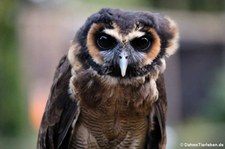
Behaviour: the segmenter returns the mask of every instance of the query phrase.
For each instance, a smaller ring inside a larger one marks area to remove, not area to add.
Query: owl
[[[178,45],[178,31],[175,23],[168,17],[163,16],[157,13],[133,11],[125,11],[125,10],[105,8],[90,16],[76,34],[72,42],[67,55],[62,58],[56,70],[50,94],[46,106],[39,131],[37,149],[111,149],[117,148],[122,149],[128,148],[133,149],[165,149],[166,143],[166,119],[167,101],[163,74],[166,67],[165,59],[176,52]]]

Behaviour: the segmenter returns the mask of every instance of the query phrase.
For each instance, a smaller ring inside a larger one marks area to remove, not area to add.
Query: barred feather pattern
[[[116,121],[110,117],[108,117],[105,113],[102,117],[102,114],[91,111],[85,110],[85,108],[80,116],[80,119],[78,123],[71,141],[71,149],[88,148],[92,149],[107,148],[116,148],[120,149],[129,148],[137,149],[139,148],[143,148],[144,143],[147,130],[148,122],[147,116],[146,118],[138,118],[140,119],[132,118],[124,118],[121,120],[116,120]],[[91,117],[86,117],[86,116],[90,116]]]
[[[80,103],[80,114],[75,127],[71,138],[70,149],[88,148],[92,149],[105,148],[103,149],[112,148],[116,148],[120,149],[125,148],[139,149],[144,148],[146,137],[151,121],[149,118],[149,114],[152,110],[151,106],[157,96],[154,90],[158,90],[156,88],[152,88],[152,84],[153,80],[148,78],[142,79],[142,81],[132,86],[120,84],[114,85],[104,84],[107,82],[102,82],[104,79],[99,78],[99,76],[87,70],[82,73],[76,75],[73,80],[71,80],[72,84],[77,95],[75,95]]]

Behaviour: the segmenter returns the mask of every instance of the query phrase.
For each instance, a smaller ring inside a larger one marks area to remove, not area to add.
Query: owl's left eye
[[[144,36],[137,38],[134,39],[130,42],[132,47],[137,50],[141,51],[145,51],[149,49],[152,43],[152,37],[149,35],[144,35]]]
[[[111,37],[111,36],[104,33],[102,33],[98,35],[96,41],[97,45],[100,49],[101,50],[108,50],[114,48],[117,44],[117,42],[115,38]]]

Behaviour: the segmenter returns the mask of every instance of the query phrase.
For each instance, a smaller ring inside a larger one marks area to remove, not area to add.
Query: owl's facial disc
[[[90,68],[99,75],[121,78],[133,78],[147,75],[150,73],[154,73],[153,69],[164,67],[162,63],[166,57],[168,57],[174,53],[178,46],[177,40],[178,42],[179,37],[176,25],[170,18],[163,16],[157,13],[145,12],[138,12],[122,11],[115,9],[103,9],[89,17],[86,22],[81,28],[76,35],[73,43],[77,43],[76,48],[71,48],[69,54],[70,62],[76,70],[86,70]]]
[[[152,62],[156,58],[160,51],[160,40],[158,35],[153,28],[142,30],[134,28],[127,33],[122,32],[116,25],[110,28],[107,27],[103,24],[93,24],[90,29],[87,38],[87,48],[92,60],[89,60],[89,64],[100,74],[104,75],[108,75],[116,77],[134,77],[140,74],[146,74],[149,69]]]
[[[130,76],[131,71],[134,71],[143,65],[143,61],[144,57],[143,55],[147,53],[150,49],[153,40],[151,34],[139,31],[133,32],[132,33],[127,35],[121,36],[115,32],[115,30],[110,29],[106,29],[96,35],[96,39],[95,40],[96,46],[100,52],[102,57],[103,57],[104,63],[112,67],[113,74],[116,74],[122,77]]]

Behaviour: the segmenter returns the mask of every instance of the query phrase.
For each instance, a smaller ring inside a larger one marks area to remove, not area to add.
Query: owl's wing
[[[149,149],[165,149],[166,141],[166,125],[165,123],[166,119],[167,105],[167,101],[165,87],[164,78],[163,74],[160,74],[158,79],[156,82],[159,95],[158,99],[156,103],[154,103],[154,108],[153,123],[149,124],[154,126],[153,127],[153,129],[149,130],[148,136],[146,144],[146,148]],[[152,126],[150,127],[151,129],[152,127]]]
[[[50,149],[67,148],[70,136],[71,131],[70,131],[72,123],[77,113],[78,115],[78,107],[76,102],[70,98],[70,95],[68,94],[69,86],[69,82],[71,75],[71,67],[66,56],[64,56],[60,61],[59,65],[57,67],[54,78],[49,97],[46,105],[45,110],[40,127],[39,132],[37,145],[37,149]]]

